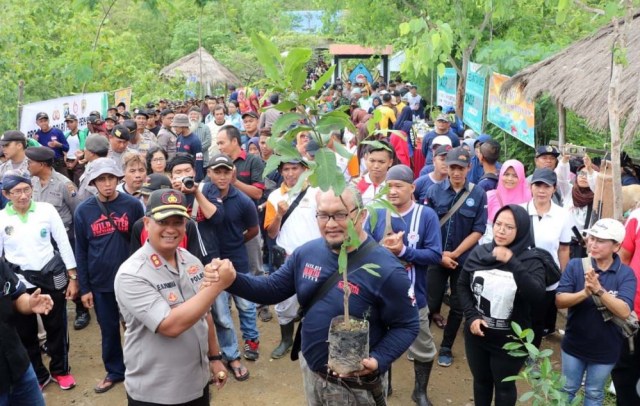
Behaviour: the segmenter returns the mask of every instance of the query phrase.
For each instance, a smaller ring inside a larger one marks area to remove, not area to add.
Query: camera
[[[181,181],[185,188],[190,189],[192,189],[195,185],[195,181],[193,177],[187,176],[188,177],[183,177]]]
[[[563,150],[563,154],[578,157],[584,157],[586,152],[586,147],[577,146],[573,145],[564,145]]]

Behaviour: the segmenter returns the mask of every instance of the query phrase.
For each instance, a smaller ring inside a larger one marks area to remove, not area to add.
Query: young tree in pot
[[[349,106],[340,106],[331,112],[325,112],[318,97],[332,76],[336,66],[332,66],[312,87],[305,87],[307,66],[312,56],[312,50],[299,48],[291,49],[284,58],[272,42],[260,34],[251,38],[259,61],[264,68],[266,79],[260,85],[280,94],[281,102],[273,107],[283,113],[271,127],[272,135],[267,144],[275,153],[268,159],[264,172],[264,176],[277,169],[281,162],[304,159],[300,150],[294,146],[294,141],[313,140],[320,146],[312,160],[307,160],[308,168],[300,178],[293,193],[307,183],[324,191],[331,189],[339,197],[347,186],[344,175],[337,164],[336,153],[349,160],[353,155],[340,143],[331,144],[331,131],[346,129],[355,134],[357,130],[345,112]],[[355,229],[353,221],[348,220],[348,234],[341,246],[338,259],[338,271],[341,275],[344,294],[344,314],[332,320],[329,335],[329,368],[340,374],[348,374],[362,369],[361,360],[369,356],[368,339],[368,322],[365,315],[360,319],[351,317],[349,311],[349,300],[351,289],[348,279],[348,252],[360,247],[362,242]],[[393,206],[379,198],[387,192],[383,189],[368,207],[384,207],[394,211]],[[375,270],[380,267],[376,264],[364,264],[358,268],[366,271],[373,276],[380,276]],[[374,124],[381,119],[378,111],[370,121],[372,133]],[[371,210],[371,214],[375,217],[375,210]]]

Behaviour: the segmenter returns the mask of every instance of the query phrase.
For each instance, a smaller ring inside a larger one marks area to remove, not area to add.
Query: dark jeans
[[[616,402],[617,406],[635,406],[640,405],[640,397],[637,391],[637,386],[640,381],[640,335],[634,336],[634,353],[630,355],[629,350],[628,340],[624,340],[622,352],[621,356],[611,373],[616,392]]]
[[[451,292],[450,301],[450,310],[447,320],[447,324],[444,331],[441,346],[451,349],[454,343],[457,333],[462,321],[463,315],[458,296],[457,287],[457,281],[462,268],[460,265],[455,269],[446,268],[439,265],[429,266],[427,274],[428,296],[428,306],[431,314],[440,312],[447,282],[448,280]]]
[[[120,328],[119,311],[114,292],[93,292],[94,308],[101,332],[102,346],[102,359],[109,378],[114,381],[121,381],[124,379],[125,369],[120,334]]]
[[[4,393],[0,393],[0,406],[45,406],[45,402],[41,391],[38,385],[38,381],[32,366],[30,364],[29,367],[16,383],[14,383],[9,391]]]
[[[543,337],[554,332],[555,330],[558,309],[555,304],[556,290],[545,292],[544,302],[538,311],[532,312],[532,326],[535,336],[532,344],[539,348]]]
[[[207,385],[203,390],[203,395],[199,398],[185,403],[175,404],[172,406],[209,406],[210,404],[209,388]],[[146,402],[137,401],[133,399],[127,394],[128,406],[161,406],[161,404]]]
[[[69,345],[66,302],[64,292],[50,291],[42,289],[42,293],[50,295],[54,303],[52,310],[48,315],[41,314],[42,323],[47,334],[47,344],[50,357],[49,370],[43,364],[38,337],[38,326],[36,314],[25,315],[20,313],[15,315],[15,324],[21,340],[29,355],[30,360],[39,382],[43,384],[48,378],[50,373],[57,375],[65,375],[69,373],[68,355]],[[36,289],[29,289],[27,293],[32,293]]]
[[[524,362],[525,357],[513,357],[501,348],[505,341],[493,342],[486,338],[473,335],[466,327],[464,331],[465,343],[465,350],[469,366],[473,376],[474,404],[478,406],[491,406],[495,389],[495,406],[512,406],[516,404],[517,398],[517,391],[515,382],[502,382],[503,379],[509,376],[517,375]]]

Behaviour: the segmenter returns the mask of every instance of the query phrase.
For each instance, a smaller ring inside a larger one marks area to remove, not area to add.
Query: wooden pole
[[[20,129],[21,118],[23,106],[24,88],[24,84],[25,84],[24,80],[19,80],[18,84],[18,88],[17,119],[17,126],[16,128]]]
[[[566,109],[562,104],[558,102],[557,106],[558,112],[558,144],[561,151],[563,150],[564,145],[566,142]]]

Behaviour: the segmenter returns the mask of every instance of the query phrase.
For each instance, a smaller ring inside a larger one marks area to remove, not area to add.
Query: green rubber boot
[[[290,351],[293,344],[293,338],[295,322],[296,321],[292,321],[284,325],[280,325],[281,333],[281,341],[279,345],[275,348],[271,354],[271,359],[278,359],[283,357]]]

